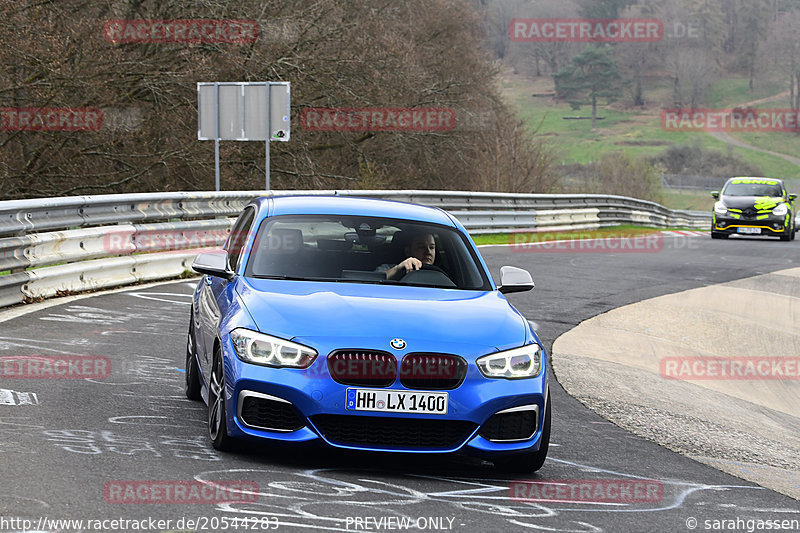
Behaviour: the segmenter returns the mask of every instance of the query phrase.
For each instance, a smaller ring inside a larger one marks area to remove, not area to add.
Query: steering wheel
[[[424,270],[430,270],[439,272],[448,276],[449,279],[449,275],[441,268],[432,264],[423,263],[421,269]]]
[[[444,270],[437,266],[423,263],[422,268],[418,270],[407,271],[400,281],[403,282],[419,283],[427,285],[435,285],[447,287],[456,287],[456,285]]]

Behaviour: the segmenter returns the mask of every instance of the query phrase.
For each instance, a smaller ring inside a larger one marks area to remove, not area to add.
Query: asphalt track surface
[[[616,427],[570,397],[552,380],[553,419],[550,455],[541,471],[524,479],[553,483],[588,480],[656,482],[661,491],[657,498],[639,498],[626,503],[579,495],[554,499],[553,493],[541,492],[540,502],[511,499],[510,483],[521,477],[498,474],[489,463],[462,456],[419,456],[352,453],[308,447],[277,448],[246,444],[236,453],[217,453],[206,438],[206,406],[183,397],[183,362],[192,282],[179,282],[98,295],[39,310],[0,324],[0,355],[92,355],[110,358],[112,373],[103,379],[0,379],[0,388],[36,394],[36,405],[0,405],[0,531],[22,531],[18,518],[31,519],[30,529],[46,531],[89,531],[88,525],[59,528],[40,519],[171,519],[171,523],[144,530],[223,531],[222,518],[259,518],[259,531],[397,531],[410,524],[417,531],[685,531],[745,531],[749,520],[800,520],[800,503],[677,454]],[[497,280],[500,265],[511,264],[530,269],[537,286],[534,291],[508,297],[536,325],[548,351],[557,336],[590,317],[613,308],[660,295],[797,266],[800,262],[800,242],[747,239],[716,240],[667,236],[660,251],[652,253],[599,253],[482,247],[482,252]],[[242,481],[257,484],[257,493],[237,496],[252,501],[191,504],[115,503],[108,491],[129,480]],[[740,529],[707,520],[739,520]],[[228,525],[228,531],[255,531],[254,521],[246,528]],[[200,528],[177,520],[201,518]],[[103,530],[137,530],[120,526]]]

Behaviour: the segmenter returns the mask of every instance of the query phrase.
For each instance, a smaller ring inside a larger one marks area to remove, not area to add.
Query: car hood
[[[779,204],[784,202],[783,197],[753,196],[723,196],[721,199],[727,208],[742,209],[758,205],[757,209],[773,209]]]
[[[260,331],[287,339],[301,340],[318,339],[325,344],[337,343],[340,348],[377,348],[387,350],[391,339],[403,338],[411,349],[446,351],[446,346],[471,347],[470,352],[501,350],[519,346],[526,342],[529,325],[498,291],[472,291],[372,284],[248,279],[238,282],[237,291]],[[359,345],[344,345],[355,342],[363,343]]]

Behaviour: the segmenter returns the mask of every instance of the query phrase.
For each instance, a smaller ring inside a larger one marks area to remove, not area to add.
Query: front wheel
[[[497,459],[493,461],[496,469],[509,473],[530,473],[535,472],[542,468],[548,452],[550,436],[551,416],[551,402],[549,396],[548,399],[544,419],[540,447],[538,451],[514,455]]]
[[[218,349],[215,354],[210,377],[208,403],[208,424],[209,436],[212,442],[212,446],[217,450],[226,451],[231,449],[233,444],[233,438],[229,436],[227,432],[226,411],[224,398],[225,392],[225,387],[223,358],[221,353]]]
[[[728,234],[715,232],[711,231],[711,238],[714,239],[727,239],[729,235]]]

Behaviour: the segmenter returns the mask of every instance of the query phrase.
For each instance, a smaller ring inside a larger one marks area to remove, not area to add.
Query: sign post
[[[214,82],[210,83],[198,83],[198,140],[215,140],[215,190],[220,191],[219,140],[250,141],[265,140],[265,189],[270,190],[270,152],[269,143],[273,141],[288,142],[290,137],[290,82]]]

